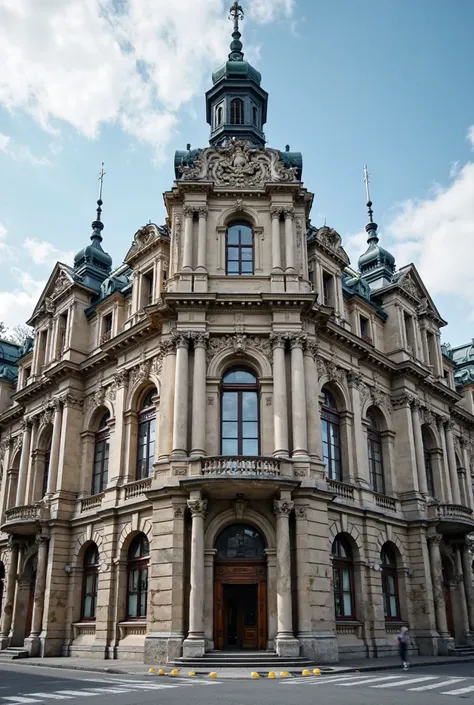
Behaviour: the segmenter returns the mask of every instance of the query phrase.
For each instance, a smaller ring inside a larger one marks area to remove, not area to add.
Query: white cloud
[[[7,242],[7,230],[0,222],[0,263],[4,262],[13,258],[14,254],[14,250]]]
[[[43,166],[50,165],[49,160],[44,157],[37,157],[31,153],[28,147],[24,145],[16,144],[10,136],[0,132],[0,151],[14,159],[16,161],[23,161],[35,166]]]
[[[232,25],[227,20],[228,0],[172,0],[41,0],[0,0],[0,103],[9,109],[21,109],[37,120],[44,129],[57,133],[62,120],[84,135],[96,138],[101,125],[112,122],[154,149],[155,155],[159,156],[176,127],[179,107],[203,91],[203,81],[227,55]],[[295,0],[254,0],[248,14],[259,23],[268,22],[281,16],[291,17]]]
[[[45,265],[52,266],[58,261],[64,262],[66,264],[71,264],[73,259],[74,253],[71,251],[62,251],[49,242],[35,238],[27,238],[21,245],[30,257],[35,265]]]
[[[30,274],[16,269],[11,269],[16,281],[13,289],[10,291],[0,291],[0,319],[6,326],[10,328],[18,324],[24,323],[31,315],[42,291],[45,285],[45,281],[39,281],[32,278]]]
[[[474,161],[469,161],[462,165],[457,164],[455,169],[447,169],[448,175],[446,185],[434,184],[424,198],[410,199],[395,205],[392,218],[381,231],[381,243],[395,255],[398,268],[411,262],[417,266],[430,293],[435,297],[441,294],[451,294],[465,300],[472,309],[472,318],[474,319],[474,244]],[[357,266],[357,258],[366,248],[361,232],[348,238],[347,246],[354,259],[354,266]],[[474,146],[474,126],[470,126],[468,136]]]

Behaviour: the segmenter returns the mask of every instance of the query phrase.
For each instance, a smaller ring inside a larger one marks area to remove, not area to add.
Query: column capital
[[[269,337],[273,348],[282,348],[284,349],[286,345],[286,334],[280,333],[271,333]]]
[[[283,210],[281,206],[277,206],[273,205],[270,208],[270,213],[271,219],[280,219],[281,214]]]
[[[35,538],[35,542],[39,550],[40,546],[47,546],[49,542],[49,537],[41,534],[37,534]]]
[[[208,215],[208,207],[206,206],[199,206],[194,209],[197,213],[199,218],[203,218],[206,219]]]
[[[204,519],[206,514],[208,501],[205,499],[197,499],[193,500],[187,500],[187,505],[191,512],[193,518],[199,517]]]
[[[209,338],[209,333],[193,332],[190,334],[190,338],[193,340],[194,348],[205,348],[206,350]]]
[[[292,207],[284,207],[283,210],[284,215],[285,219],[293,219],[295,215],[295,208],[291,206]]]
[[[306,519],[307,518],[307,514],[308,506],[306,505],[300,505],[296,504],[294,510],[295,508],[295,516],[298,518],[302,519]]]
[[[439,546],[442,540],[442,535],[438,534],[432,534],[434,535],[429,535],[427,536],[427,540],[428,544],[436,546]]]
[[[184,206],[183,211],[185,218],[192,218],[196,209],[195,206],[191,206],[188,205]]]
[[[190,337],[189,333],[185,332],[181,333],[178,333],[173,336],[173,341],[176,348],[182,348],[189,349],[189,345]]]
[[[357,371],[351,370],[347,373],[347,378],[349,386],[359,388],[359,387],[363,381],[363,377],[361,373]]]
[[[286,335],[290,343],[290,349],[298,348],[302,350],[307,338],[306,334],[299,334],[301,333],[294,334],[290,333]]]
[[[274,500],[273,507],[274,512],[277,517],[289,517],[290,514],[294,507],[294,502],[286,500]]]
[[[304,349],[305,353],[312,357],[315,360],[317,356],[320,348],[319,344],[316,340],[311,338],[307,338],[304,343]]]

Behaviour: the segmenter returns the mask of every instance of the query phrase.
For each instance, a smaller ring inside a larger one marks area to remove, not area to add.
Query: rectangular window
[[[24,369],[24,374],[23,378],[24,382],[23,383],[25,387],[31,375],[31,367],[28,367]]]
[[[154,297],[153,295],[154,281],[154,275],[152,269],[150,271],[144,274],[142,278],[142,306],[152,305]]]
[[[404,311],[404,320],[405,332],[407,344],[409,350],[414,356],[416,353],[416,347],[414,325],[414,321],[412,316]]]
[[[368,436],[368,453],[369,467],[372,489],[376,492],[381,494],[385,493],[383,466],[381,442],[376,438],[372,438],[369,429]]]
[[[369,318],[368,320],[365,316],[360,316],[360,331],[361,337],[365,342],[372,343],[372,341]]]
[[[56,355],[59,359],[66,346],[66,339],[68,320],[68,312],[64,312],[66,313],[60,315],[58,321],[58,335]]]
[[[327,272],[323,272],[322,282],[323,290],[322,292],[323,296],[323,305],[328,306],[334,306],[333,299],[333,279],[332,275],[328,274]]]
[[[233,276],[244,275],[252,275],[254,272],[254,248],[253,233],[251,228],[244,224],[236,224],[229,227],[226,236],[226,273]]]
[[[321,418],[321,424],[323,451],[323,460],[325,464],[328,477],[333,480],[342,481],[342,476],[340,456],[340,445],[339,426],[328,418]]]
[[[47,338],[48,334],[48,330],[41,330],[39,337],[38,346],[38,350],[37,369],[38,373],[41,373],[41,368],[45,365],[46,361]]]
[[[102,326],[101,345],[109,340],[110,340],[112,332],[113,315],[111,313],[104,316],[102,322]]]

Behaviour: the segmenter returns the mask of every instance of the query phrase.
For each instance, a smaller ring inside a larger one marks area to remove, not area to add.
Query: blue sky
[[[262,85],[270,94],[266,135],[270,146],[283,149],[286,144],[303,153],[305,186],[315,194],[312,220],[317,226],[325,220],[341,234],[354,266],[365,247],[366,216],[362,166],[369,165],[375,214],[383,244],[394,252],[399,267],[414,260],[449,326],[442,335],[454,345],[471,339],[474,329],[474,269],[470,264],[474,251],[474,93],[472,87],[474,4],[460,0],[355,0],[241,0],[246,14],[242,29],[245,54],[262,73]],[[0,316],[9,326],[27,319],[57,257],[67,259],[87,242],[97,194],[97,173],[105,160],[104,209],[104,245],[118,266],[136,230],[149,220],[162,223],[164,216],[162,193],[173,185],[173,150],[207,145],[204,98],[212,70],[225,60],[232,25],[227,21],[228,0],[45,0],[0,0]]]

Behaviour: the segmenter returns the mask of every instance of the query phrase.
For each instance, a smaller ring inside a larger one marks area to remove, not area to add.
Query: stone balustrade
[[[81,500],[80,513],[83,513],[88,511],[95,510],[101,508],[104,496],[104,492],[93,496],[84,498]]]
[[[151,488],[152,480],[151,476],[128,484],[124,486],[124,499],[127,500],[134,499],[140,497],[144,497],[145,492]]]
[[[332,492],[338,496],[348,500],[354,501],[354,487],[345,483],[331,479],[327,479],[327,486],[328,490]]]
[[[392,511],[397,511],[396,499],[379,493],[374,493],[375,500],[376,506],[382,509]]]
[[[474,521],[473,514],[472,510],[468,507],[462,505],[452,504],[441,504],[436,506],[436,513],[438,518],[443,519],[456,519],[469,520]]]
[[[37,505],[22,505],[24,506],[14,507],[9,509],[5,511],[6,523],[18,521],[36,521],[40,518],[40,514],[41,508]]]
[[[280,477],[280,461],[278,458],[258,456],[257,457],[245,456],[234,457],[232,456],[216,456],[202,458],[201,475],[210,476],[239,476]]]

